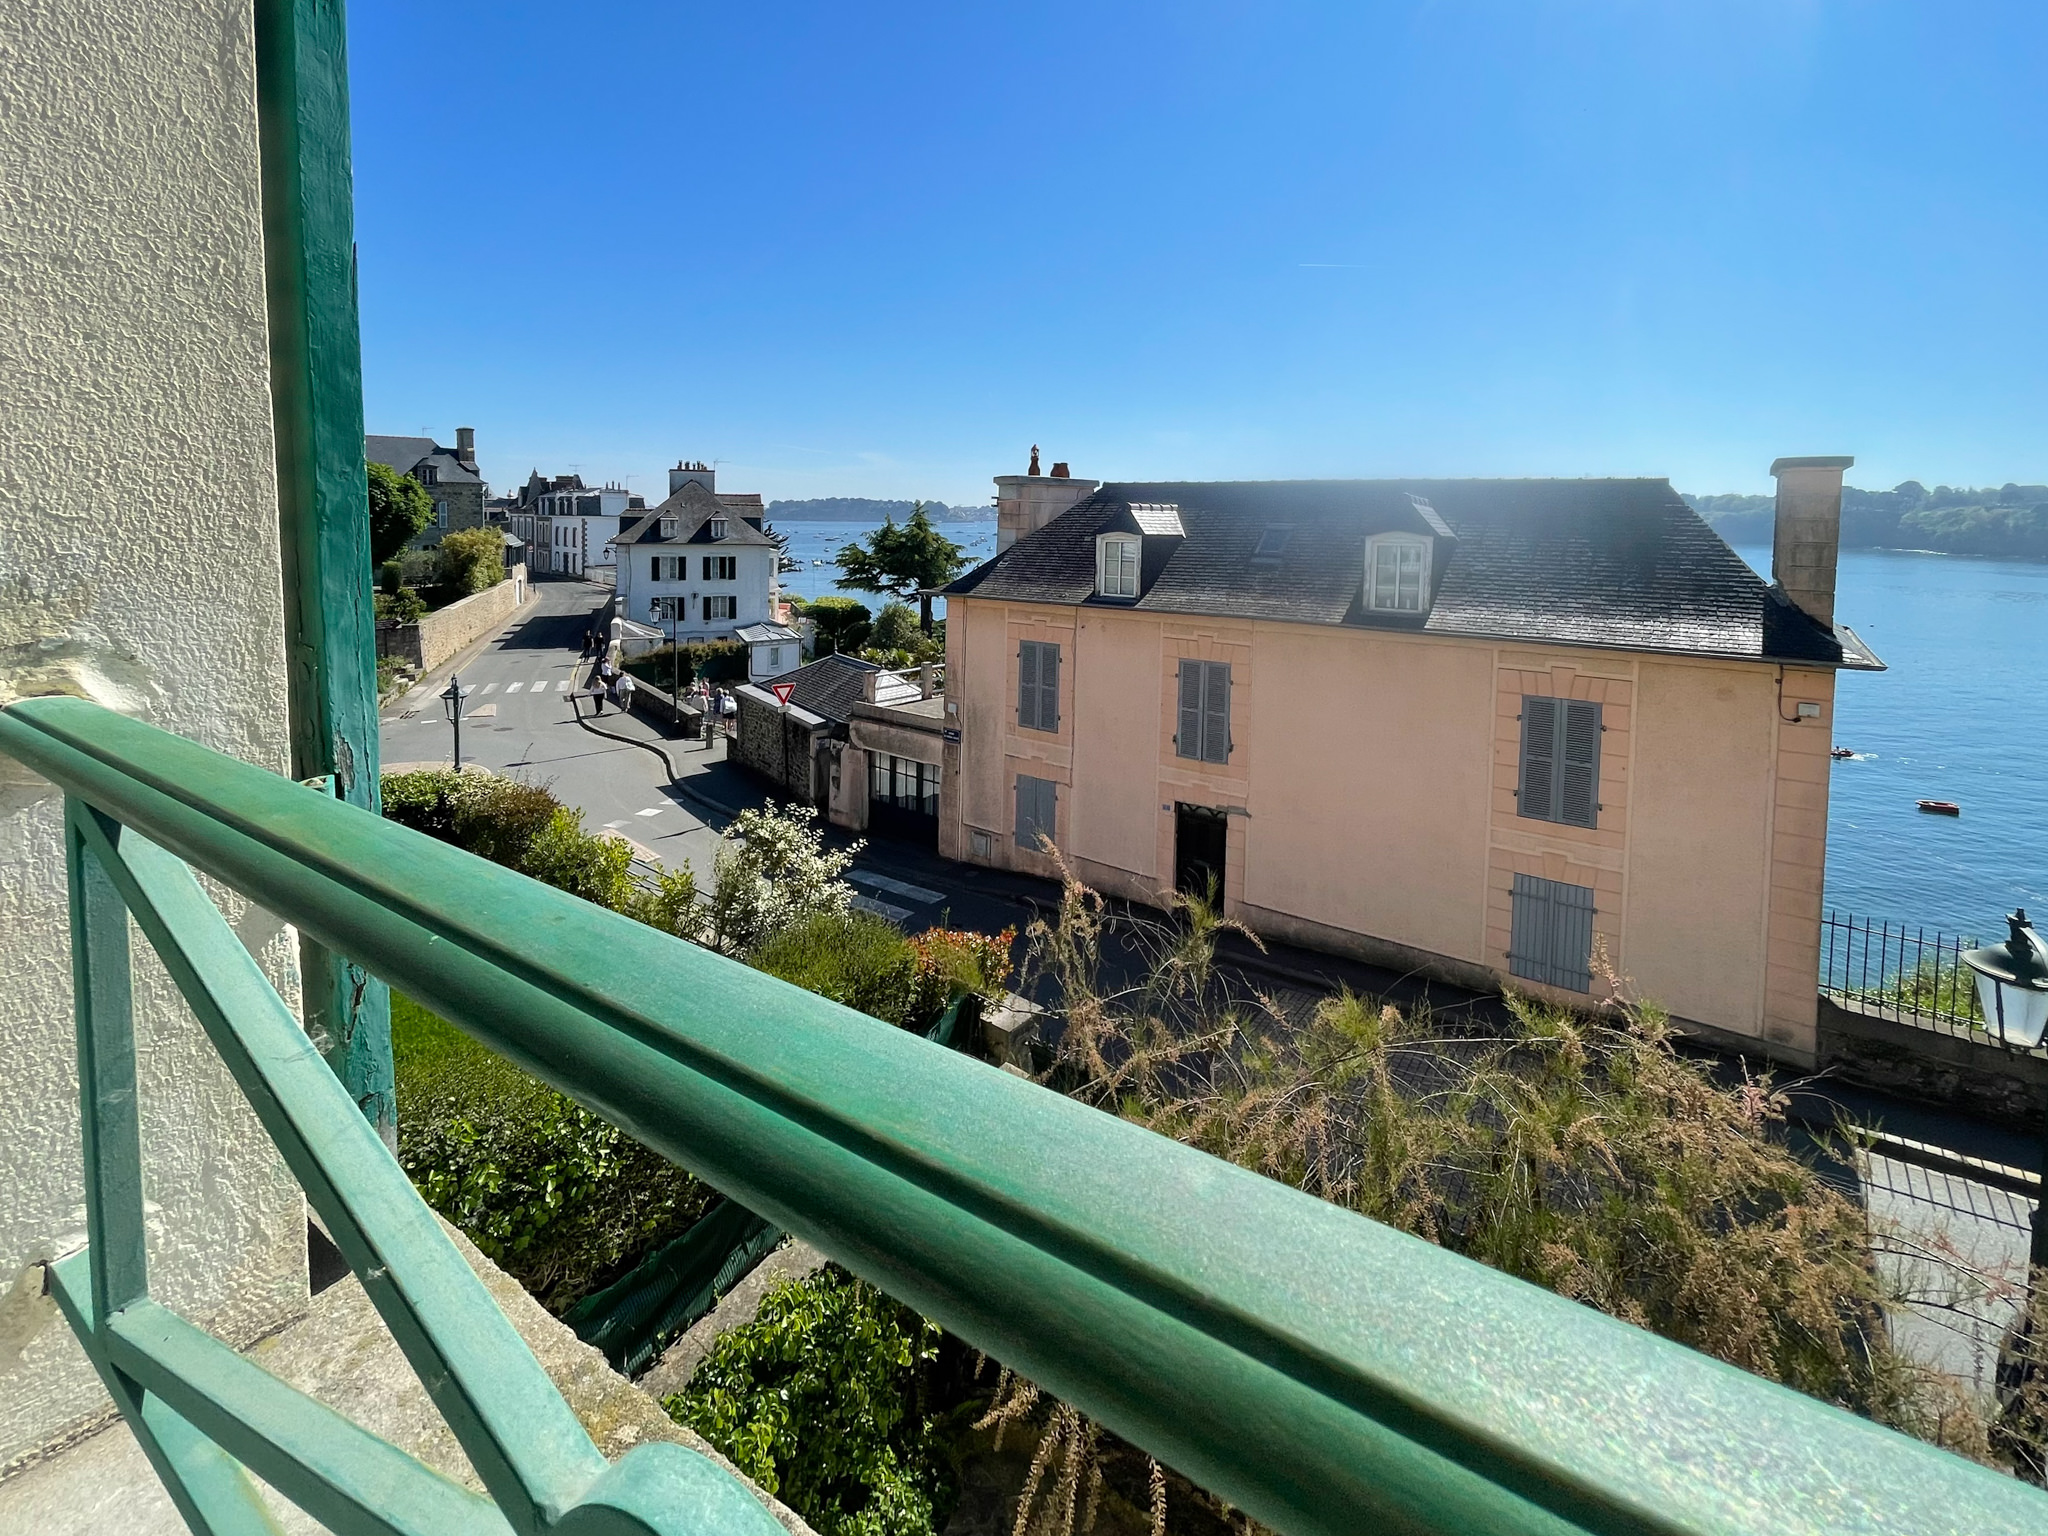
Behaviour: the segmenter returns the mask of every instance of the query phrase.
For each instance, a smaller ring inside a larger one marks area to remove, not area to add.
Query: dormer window
[[[1140,541],[1136,536],[1120,535],[1104,535],[1098,541],[1098,595],[1115,598],[1136,598],[1138,594],[1140,550]]]
[[[662,518],[660,522],[660,538],[671,539],[676,536],[677,528],[677,520],[673,518]]]
[[[721,540],[727,537],[729,525],[728,520],[723,518],[712,518],[709,523],[709,537],[714,540]]]
[[[1416,535],[1380,535],[1367,540],[1365,587],[1366,606],[1374,612],[1421,614],[1427,606],[1429,583],[1430,540]]]

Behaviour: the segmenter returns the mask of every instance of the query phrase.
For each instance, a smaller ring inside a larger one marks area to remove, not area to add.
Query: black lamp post
[[[1979,1000],[1987,1029],[1994,1031],[2000,1046],[2015,1052],[2029,1051],[2040,1045],[2048,1028],[2048,950],[2021,908],[2008,915],[2009,935],[2007,943],[1970,950],[1960,958],[1974,973]],[[2037,1201],[2031,1240],[2030,1265],[2048,1268],[2048,1197]],[[2048,1136],[2044,1136],[2044,1195],[2048,1195]]]
[[[677,634],[681,600],[677,599],[668,611],[670,644],[672,659],[672,679],[671,698],[678,722],[680,721],[680,689],[679,670],[680,664]],[[650,617],[658,623],[662,616],[665,599],[657,598],[650,603]]]
[[[460,727],[465,691],[459,683],[459,677],[452,675],[449,684],[439,696],[443,702],[445,714],[453,729],[453,765],[458,772],[460,767]]]

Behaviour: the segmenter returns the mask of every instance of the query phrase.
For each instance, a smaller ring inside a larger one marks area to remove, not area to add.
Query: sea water
[[[1987,940],[2004,937],[2002,914],[2019,904],[2048,921],[2048,563],[1881,550],[1850,550],[1840,556],[1836,612],[1887,664],[1884,673],[1839,673],[1834,743],[1857,754],[1832,764],[1825,904],[1841,913]],[[1917,810],[1918,799],[1954,801],[1962,808],[1956,819]],[[1737,552],[1768,577],[1770,549],[1742,546]]]
[[[1857,754],[1833,763],[1825,904],[1846,915],[1984,939],[2003,937],[2002,914],[2019,904],[2048,922],[2048,563],[1853,549],[1840,556],[1837,612],[1887,663],[1886,672],[1839,674],[1834,742]],[[877,524],[847,521],[782,523],[800,569],[784,574],[784,590],[805,597],[836,594],[834,556],[848,540],[866,537]],[[992,519],[938,525],[977,564],[994,553],[995,523]],[[1963,810],[1957,819],[1920,812],[1918,799],[1954,800]],[[1737,552],[1768,578],[1770,548],[1740,545]]]

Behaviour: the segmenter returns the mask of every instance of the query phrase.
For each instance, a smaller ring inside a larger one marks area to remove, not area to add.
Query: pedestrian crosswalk
[[[499,686],[497,682],[491,682],[483,685],[481,691],[484,695],[488,695],[496,691]]]
[[[847,878],[854,883],[922,905],[935,904],[943,900],[943,893],[860,869],[849,871]]]
[[[881,917],[892,923],[900,924],[913,915],[911,909],[901,907],[864,895],[855,895],[850,902],[853,907]]]
[[[506,694],[511,694],[521,692],[524,683],[515,681],[506,685]]]

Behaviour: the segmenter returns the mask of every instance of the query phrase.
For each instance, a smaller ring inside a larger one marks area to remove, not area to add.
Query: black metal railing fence
[[[1918,926],[1865,919],[1829,910],[1821,923],[1821,993],[1842,1004],[1937,1032],[1987,1040],[1972,973],[1962,962],[1961,955],[1979,943],[1975,938],[1944,934]]]

